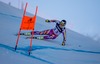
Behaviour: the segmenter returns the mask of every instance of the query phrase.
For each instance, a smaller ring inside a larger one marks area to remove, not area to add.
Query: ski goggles
[[[60,23],[61,26],[65,26],[65,24],[62,20]]]

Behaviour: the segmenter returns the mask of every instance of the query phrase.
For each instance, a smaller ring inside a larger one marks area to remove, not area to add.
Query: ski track
[[[72,49],[59,48],[55,47],[47,46],[41,46],[37,45],[39,46],[35,45],[32,47],[32,51],[38,50],[49,49],[57,50],[68,51],[80,52],[87,53],[100,54],[100,52],[90,51],[84,50]],[[1,44],[0,43],[0,47],[8,49],[12,51],[16,51],[14,49],[14,47],[11,47],[7,45]],[[22,48],[17,48],[17,50],[27,51],[29,47],[30,46]]]
[[[19,53],[25,56],[27,56],[31,58],[33,58],[48,63],[48,64],[53,64],[52,62],[50,62],[44,59],[41,59],[41,58],[32,55],[29,56],[28,53],[26,53],[27,50],[22,48],[17,48],[17,51],[14,50],[14,47],[8,46],[8,45],[0,44],[0,47],[4,48],[6,49],[15,52],[15,53]],[[19,51],[19,50],[23,50],[23,51]],[[24,51],[24,52],[23,52]]]
[[[48,60],[43,59],[39,57],[37,57],[31,54],[29,57],[28,52],[29,46],[22,48],[20,47],[19,46],[15,52],[14,47],[8,45],[2,44],[0,44],[0,48],[4,48],[8,50],[13,51],[15,53],[16,53],[26,56],[30,58],[33,58],[46,63],[49,64],[55,64],[53,63]],[[48,46],[44,46],[34,45],[32,48],[32,50],[33,52],[37,50],[41,50],[50,49],[56,50],[69,51],[69,52],[72,51],[73,52],[74,51],[75,52],[82,53],[95,54],[100,54],[100,52],[90,51],[84,50],[72,49],[68,49],[56,47]]]

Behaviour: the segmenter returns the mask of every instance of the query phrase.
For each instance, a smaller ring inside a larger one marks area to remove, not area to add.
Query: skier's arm
[[[57,22],[59,20],[50,20],[46,19],[45,22]]]
[[[63,33],[62,32],[63,36],[63,40],[62,45],[65,45],[66,39],[66,27]]]

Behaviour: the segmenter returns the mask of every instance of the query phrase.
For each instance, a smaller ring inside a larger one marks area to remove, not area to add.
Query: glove
[[[62,46],[65,46],[65,41],[63,41],[62,44]]]
[[[46,21],[45,19],[45,22],[49,22],[51,21],[47,19]]]

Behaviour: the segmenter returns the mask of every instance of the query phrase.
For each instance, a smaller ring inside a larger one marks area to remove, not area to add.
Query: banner
[[[36,17],[35,15],[33,18],[28,16],[24,16],[22,20],[21,26],[21,30],[34,30]]]

